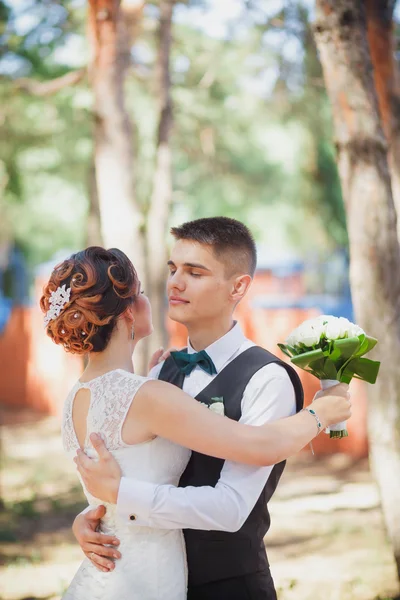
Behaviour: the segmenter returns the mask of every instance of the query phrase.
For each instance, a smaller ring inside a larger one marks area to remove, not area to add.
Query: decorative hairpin
[[[51,293],[49,301],[50,307],[46,314],[44,318],[44,324],[46,328],[50,321],[54,320],[59,316],[66,304],[70,302],[71,287],[66,289],[66,283],[62,286],[57,288],[57,290]]]

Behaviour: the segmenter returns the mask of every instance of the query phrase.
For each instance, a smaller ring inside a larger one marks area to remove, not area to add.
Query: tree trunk
[[[105,246],[104,245],[101,233],[101,219],[99,201],[97,187],[96,172],[94,162],[91,163],[89,170],[88,179],[89,207],[87,225],[86,245],[89,246]]]
[[[393,14],[393,2],[386,0],[365,0],[367,19],[368,40],[370,49],[371,58],[374,70],[374,78],[383,128],[389,144],[389,164],[391,173],[392,191],[398,219],[398,237],[400,241],[400,98],[396,83],[398,78],[397,67],[394,56],[395,48]]]
[[[321,58],[327,90],[331,101],[338,155],[338,164],[347,216],[351,258],[350,273],[353,300],[358,323],[371,335],[380,340],[374,355],[382,361],[378,382],[370,387],[369,424],[371,465],[379,485],[386,524],[393,547],[398,573],[400,578],[400,373],[398,365],[400,358],[400,254],[396,230],[396,214],[393,202],[387,156],[387,147],[380,120],[367,37],[365,8],[363,0],[317,0],[315,35]]]
[[[130,64],[130,47],[131,37],[123,18],[120,0],[89,0],[88,31],[92,54],[90,68],[90,78],[94,95],[95,129],[95,146],[94,155],[97,189],[100,209],[102,238],[106,247],[117,247],[125,252],[132,260],[142,281],[145,281],[145,247],[143,235],[143,217],[135,199],[134,154],[132,128],[125,105],[124,92],[124,82],[127,70]],[[145,372],[145,358],[139,355],[139,372]]]
[[[168,218],[172,195],[172,185],[170,136],[173,120],[169,63],[170,59],[172,19],[174,0],[162,0],[160,4],[160,20],[158,38],[157,90],[159,99],[159,119],[155,168],[152,193],[147,220],[147,254],[148,258],[147,273],[147,284],[153,312],[154,333],[151,340],[153,350],[168,343],[165,324],[165,286],[167,257],[166,252],[166,242]]]
[[[89,0],[89,31],[93,56],[90,71],[94,97],[95,123],[95,168],[101,218],[102,236],[107,247],[115,245],[128,254],[144,277],[144,252],[140,233],[143,223],[143,218],[135,202],[134,169],[134,156],[131,124],[125,107],[124,96],[124,80],[128,65],[127,54],[130,50],[124,47],[124,25],[122,21],[119,0]]]

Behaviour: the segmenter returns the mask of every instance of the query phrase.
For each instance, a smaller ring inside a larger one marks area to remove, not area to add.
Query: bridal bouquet
[[[375,383],[381,363],[363,357],[376,345],[377,340],[369,336],[358,326],[345,318],[323,315],[312,319],[306,320],[289,335],[285,344],[277,344],[280,348],[291,360],[293,364],[317,377],[321,382],[322,389],[326,389],[341,382],[349,384],[353,377],[371,383]],[[342,438],[347,436],[346,421],[331,426],[326,431],[333,438]]]

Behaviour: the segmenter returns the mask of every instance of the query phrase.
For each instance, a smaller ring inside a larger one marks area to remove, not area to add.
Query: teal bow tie
[[[177,351],[171,352],[171,356],[179,369],[185,376],[189,375],[197,365],[208,374],[212,375],[218,373],[212,360],[205,350],[200,351],[202,352],[194,353],[190,353],[182,351]]]

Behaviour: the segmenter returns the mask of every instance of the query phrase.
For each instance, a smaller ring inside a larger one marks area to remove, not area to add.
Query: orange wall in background
[[[28,407],[46,414],[60,414],[64,401],[69,390],[82,373],[82,358],[74,355],[67,355],[61,347],[55,345],[45,333],[42,314],[37,304],[30,307],[15,307],[12,311],[11,317],[0,337],[0,403],[13,408]],[[37,299],[42,288],[40,284],[38,291]]]

